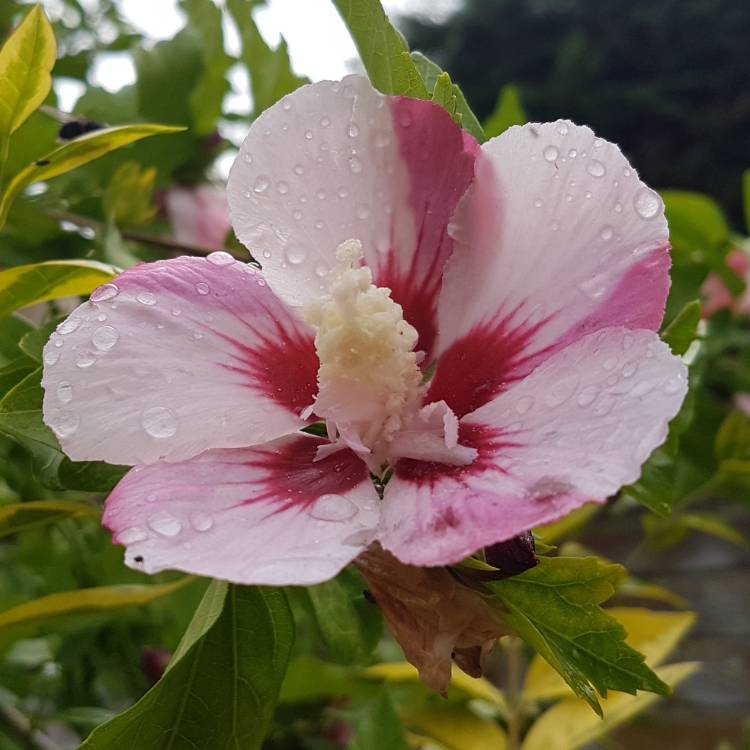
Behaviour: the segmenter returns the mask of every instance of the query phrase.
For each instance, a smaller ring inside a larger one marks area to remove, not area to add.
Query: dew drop
[[[303,215],[303,212],[299,209],[293,209],[292,214],[293,218],[298,221],[302,219]]]
[[[620,202],[616,202],[614,206],[614,209],[616,213],[621,213],[622,211],[622,205]]]
[[[627,378],[632,377],[636,372],[638,368],[638,362],[632,361],[625,365],[622,369],[622,377]]]
[[[382,148],[388,146],[390,143],[390,137],[386,132],[382,131],[376,131],[373,137],[374,145],[378,148]]]
[[[515,406],[517,413],[520,415],[526,414],[533,406],[535,402],[535,397],[528,395],[521,397],[517,402]]]
[[[285,249],[285,255],[289,263],[293,265],[300,265],[306,260],[306,250],[303,248],[295,246],[287,246]]]
[[[321,261],[315,265],[314,270],[315,274],[320,278],[324,278],[329,272],[329,267],[326,263]]]
[[[662,203],[661,199],[656,192],[646,187],[642,187],[636,193],[634,199],[634,207],[636,212],[641,219],[648,220],[653,218],[659,213]]]
[[[209,294],[210,290],[209,285],[205,282],[198,282],[195,286],[197,293],[201,295],[205,295]]]
[[[340,199],[345,199],[349,194],[349,190],[344,186],[342,186],[338,188],[337,194]]]
[[[172,538],[178,535],[182,530],[182,524],[175,516],[165,512],[152,516],[148,521],[148,526],[155,532],[166,537]]]
[[[63,381],[58,384],[57,390],[57,394],[58,400],[62,403],[68,403],[72,400],[73,394],[73,388],[71,384],[67,381]]]
[[[325,116],[320,119],[320,125],[324,128],[325,128],[329,127],[331,122],[330,118],[329,118]]]
[[[141,417],[141,423],[145,432],[152,437],[160,439],[172,437],[176,434],[178,427],[178,422],[176,417],[172,411],[166,407],[156,406],[143,411]]]
[[[292,107],[292,104],[289,98],[286,98],[282,100],[282,104],[281,105],[283,110],[286,111],[290,111]]]
[[[91,300],[94,302],[99,302],[111,299],[117,296],[119,292],[119,288],[114,284],[107,283],[97,288],[91,295]]]
[[[44,364],[48,366],[53,366],[59,361],[60,357],[60,353],[58,350],[47,347],[44,352],[43,357]]]
[[[578,154],[577,149],[573,148],[571,148],[568,152],[568,157],[572,159],[576,158]]]
[[[601,229],[600,233],[600,237],[604,240],[609,240],[613,237],[614,231],[611,226],[607,225]]]
[[[63,411],[56,416],[50,425],[57,436],[64,439],[75,433],[80,423],[80,417],[73,412]]]
[[[110,349],[116,344],[119,339],[119,333],[114,327],[106,325],[100,327],[93,333],[91,341],[96,348],[102,351],[106,351]]]
[[[553,145],[548,145],[543,151],[543,158],[548,162],[553,162],[557,160],[559,156],[559,149]]]
[[[543,204],[542,200],[538,198],[534,201],[534,206],[537,208],[541,208]]]
[[[288,194],[289,190],[289,184],[284,181],[279,181],[276,186],[277,192],[282,195]]]
[[[599,178],[603,177],[606,173],[606,167],[601,161],[597,160],[591,160],[587,165],[586,169],[589,174],[594,177]]]
[[[245,152],[243,155],[243,161],[247,164],[252,164],[253,160],[252,156],[249,152]]]
[[[557,128],[557,132],[561,135],[567,135],[569,132],[569,128],[567,124],[563,121],[561,121],[560,123],[559,121]]]
[[[683,380],[681,376],[675,376],[666,381],[663,387],[663,392],[668,395],[672,395],[678,393],[682,389],[683,385]]]
[[[318,189],[316,193],[316,197],[320,200],[325,200],[326,197],[326,193],[324,189],[320,188],[321,189]]]
[[[591,385],[593,386],[586,386],[581,390],[576,399],[579,406],[586,407],[593,403],[600,391],[598,387]]]
[[[552,231],[558,231],[560,227],[560,225],[558,221],[554,220],[550,223],[550,227]]]
[[[82,352],[79,356],[76,362],[76,366],[83,369],[92,366],[96,361],[96,357],[89,352]]]
[[[363,165],[361,159],[356,156],[352,156],[349,160],[349,167],[352,173],[357,174],[361,173],[363,169]]]
[[[235,262],[235,258],[230,253],[223,251],[216,251],[207,255],[207,260],[215,266],[225,266],[233,264]]]
[[[365,204],[358,204],[356,208],[356,214],[359,219],[366,219],[370,216],[370,211],[369,207]]]
[[[618,360],[614,357],[608,357],[603,363],[603,368],[608,371],[612,370],[618,365]]]
[[[137,301],[144,305],[151,306],[156,305],[157,301],[156,295],[150,292],[140,292],[136,297]]]
[[[80,325],[80,319],[76,318],[69,318],[64,321],[60,323],[57,327],[56,331],[60,334],[66,335],[75,331]]]
[[[268,176],[264,175],[259,175],[256,179],[254,183],[253,190],[256,194],[261,194],[265,192],[268,188],[270,184],[270,180]]]
[[[124,545],[129,545],[148,539],[148,534],[145,529],[135,526],[122,530],[117,536],[117,543]]]
[[[304,174],[305,170],[303,165],[298,163],[293,167],[293,171],[296,175],[300,175]]]
[[[360,130],[358,125],[352,122],[348,125],[347,132],[348,136],[352,138],[356,138],[359,134]]]
[[[605,393],[597,402],[594,406],[593,409],[594,414],[598,416],[604,416],[610,413],[614,407],[616,402],[615,398]]]
[[[318,499],[310,512],[310,516],[319,520],[326,521],[341,522],[352,519],[358,513],[358,509],[356,505],[345,497],[341,495],[333,494],[325,494]]]
[[[190,516],[190,523],[195,530],[199,532],[204,532],[209,530],[213,527],[214,523],[213,517],[205,513],[198,512]]]

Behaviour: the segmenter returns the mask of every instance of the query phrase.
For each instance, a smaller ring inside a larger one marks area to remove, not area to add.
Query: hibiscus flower
[[[641,182],[617,147],[566,121],[516,127],[480,146],[434,103],[378,94],[361,76],[301,87],[260,116],[253,124],[229,176],[228,195],[236,234],[262,265],[262,271],[225,253],[140,264],[94,292],[54,333],[44,350],[45,419],[72,460],[100,460],[134,466],[108,498],[103,521],[126,551],[127,564],[148,572],[176,569],[248,584],[311,584],[328,579],[376,542],[398,561],[415,566],[443,566],[561,516],[584,503],[600,502],[639,476],[641,464],[664,438],[686,392],[686,369],[657,336],[669,285],[669,236],[660,198]]]

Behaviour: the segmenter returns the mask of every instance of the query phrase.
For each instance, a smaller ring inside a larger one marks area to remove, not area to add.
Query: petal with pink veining
[[[337,246],[349,239],[360,240],[377,285],[391,287],[394,299],[404,307],[406,319],[420,332],[419,348],[431,354],[436,332],[437,300],[444,264],[454,245],[446,230],[452,213],[473,176],[477,143],[460,129],[442,108],[430,102],[385,96],[375,91],[365,78],[350,75],[341,82],[324,82],[302,87],[263,113],[253,124],[229,175],[228,194],[236,234],[262,264],[272,288],[289,303],[297,306],[324,293]]]
[[[318,362],[312,332],[273,294],[258,270],[221,252],[206,259],[186,257],[137,266],[98,290],[60,325],[44,349],[44,419],[56,433],[66,453],[75,460],[99,459],[120,464],[145,464],[160,460],[179,461],[211,448],[237,447],[261,443],[294,431],[304,424],[299,414],[315,400]]]
[[[652,331],[611,328],[587,336],[551,356],[530,375],[477,410],[462,418],[458,442],[476,449],[479,455],[472,465],[461,467],[409,460],[399,461],[385,494],[380,542],[403,562],[416,565],[438,565],[455,562],[479,548],[509,538],[538,525],[556,520],[584,503],[602,501],[638,477],[644,460],[666,438],[668,423],[678,411],[686,391],[686,367]]]
[[[115,542],[127,546],[126,561],[131,567],[152,573],[170,568],[238,583],[277,585],[318,583],[333,577],[370,543],[379,513],[379,500],[364,463],[350,451],[342,450],[315,462],[317,448],[327,441],[306,435],[296,435],[254,448],[208,451],[185,462],[156,464],[131,470],[110,495],[105,508],[104,523],[113,533]]]
[[[450,230],[456,241],[456,251],[447,265],[439,307],[439,366],[432,384],[430,400],[444,400],[460,415],[475,409],[517,381],[554,352],[592,332],[612,326],[658,330],[669,287],[669,250],[667,226],[660,197],[642,183],[616,146],[595,137],[590,129],[562,121],[514,128],[484,144],[477,162],[476,178],[459,205]],[[470,378],[463,379],[467,364]]]

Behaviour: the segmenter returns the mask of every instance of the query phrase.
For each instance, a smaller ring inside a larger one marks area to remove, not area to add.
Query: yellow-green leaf
[[[626,643],[644,655],[649,666],[654,667],[662,663],[694,624],[696,617],[692,612],[653,611],[645,608],[627,607],[614,607],[606,610],[607,614],[615,618],[625,629],[627,633]],[[526,678],[523,692],[526,699],[547,701],[569,696],[572,692],[560,676],[544,659],[537,655],[532,660]]]
[[[506,750],[507,740],[504,730],[493,720],[479,717],[464,706],[456,705],[439,705],[434,707],[424,708],[413,711],[406,710],[402,715],[402,720],[406,727],[416,731],[419,735],[428,737],[437,741],[448,750]]]
[[[42,500],[4,505],[0,506],[0,538],[43,526],[65,518],[78,517],[98,518],[100,514],[99,509],[90,504],[82,502],[58,500]]]
[[[195,580],[191,577],[185,577],[171,583],[154,585],[120,585],[95,587],[51,594],[22,604],[0,613],[0,641],[6,641],[19,633],[59,624],[62,621],[84,617],[91,617],[114,614],[125,608],[145,605],[170,594]]]
[[[520,93],[517,86],[509,84],[501,89],[493,112],[483,125],[487,138],[495,137],[514,125],[524,125],[528,119],[521,102]]]
[[[114,127],[93,132],[70,141],[55,149],[14,176],[0,200],[0,228],[4,223],[11,205],[16,198],[32,183],[48,180],[73,170],[110,152],[150,136],[180,132],[185,128],[153,124],[139,124]]]
[[[9,137],[43,102],[51,88],[51,71],[54,65],[56,53],[56,44],[51,26],[40,5],[35,5],[0,50],[0,177],[8,153]]]
[[[603,712],[602,720],[592,713],[585,701],[572,697],[564,700],[549,709],[533,724],[522,745],[522,750],[574,750],[588,744],[617,727],[659,700],[659,696],[649,693],[640,693],[635,696],[623,693],[612,692],[608,698],[601,701]],[[657,671],[658,676],[673,688],[695,672],[700,664],[685,662],[664,667]]]
[[[0,318],[16,310],[41,302],[68,296],[86,295],[102,284],[112,279],[119,272],[112,266],[94,261],[80,260],[61,260],[12,267],[0,272]]]
[[[553,544],[566,539],[587,523],[590,519],[600,511],[602,506],[594,503],[590,503],[582,506],[567,515],[558,521],[535,528],[534,531],[543,541],[549,544]]]
[[[458,691],[462,692],[469,698],[482,700],[495,706],[503,715],[507,714],[507,706],[503,694],[485,678],[472,678],[454,665],[449,692]],[[414,666],[406,662],[386,662],[369,666],[364,672],[365,677],[396,683],[405,682],[419,682],[419,674]]]
[[[147,222],[154,216],[157,210],[151,201],[157,170],[153,166],[142,170],[137,162],[127,161],[122,164],[113,175],[105,191],[103,198],[103,207],[108,220],[116,224],[129,224],[133,225]]]

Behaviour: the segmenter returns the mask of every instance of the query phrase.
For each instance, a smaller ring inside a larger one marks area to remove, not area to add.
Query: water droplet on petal
[[[289,263],[294,265],[298,265],[304,262],[306,258],[306,250],[303,248],[295,246],[287,246],[285,249],[285,255]]]
[[[57,325],[56,331],[60,334],[66,335],[75,331],[80,325],[80,319],[76,318],[69,318]]]
[[[664,394],[671,395],[678,393],[683,387],[683,377],[678,375],[671,378],[667,380],[663,387]]]
[[[342,199],[346,198],[349,194],[349,189],[344,186],[342,186],[338,188],[337,194],[340,199]]]
[[[578,406],[585,407],[593,403],[599,394],[599,387],[593,386],[587,386],[582,389],[578,395],[577,400]]]
[[[324,278],[328,273],[330,269],[327,263],[321,261],[315,265],[314,271],[316,275],[320,278]]]
[[[304,136],[306,140],[312,140],[313,138],[313,134],[312,130],[309,129],[305,131]]]
[[[123,530],[117,534],[117,543],[124,545],[129,545],[148,539],[148,534],[145,529],[135,526]]]
[[[144,305],[151,306],[156,305],[157,301],[156,295],[150,292],[140,292],[136,297],[137,301]]]
[[[47,347],[44,352],[43,357],[44,364],[48,366],[53,366],[59,361],[60,357],[60,352],[56,349],[51,349]]]
[[[190,522],[192,526],[196,531],[201,532],[207,531],[213,527],[214,523],[213,517],[205,513],[199,512],[190,516]]]
[[[543,203],[541,199],[537,198],[534,202],[534,206],[537,208],[538,208],[542,207]]]
[[[148,521],[148,526],[155,532],[163,536],[171,538],[176,536],[182,531],[182,524],[175,516],[165,512],[152,516]]]
[[[369,207],[365,204],[358,204],[356,208],[356,214],[359,219],[366,219],[370,216],[370,211]]]
[[[638,362],[632,361],[625,365],[622,369],[622,377],[627,378],[632,377],[636,372],[638,368]]]
[[[544,159],[548,162],[554,162],[559,156],[559,149],[553,145],[548,145],[543,151],[543,155]]]
[[[558,123],[557,128],[557,132],[561,135],[567,135],[569,132],[569,128],[567,124],[563,121],[562,121]]]
[[[296,175],[303,175],[305,170],[303,165],[301,164],[296,164],[293,168],[293,170]]]
[[[352,173],[357,174],[361,173],[363,169],[363,165],[361,159],[356,156],[352,156],[349,160],[349,166]]]
[[[250,153],[246,152],[243,155],[243,159],[246,164],[252,164],[253,160],[252,156]]]
[[[91,341],[94,346],[99,350],[106,351],[110,349],[116,344],[119,339],[119,333],[113,326],[101,326],[93,333]]]
[[[62,439],[66,438],[75,433],[80,423],[80,418],[76,413],[64,411],[55,416],[50,425],[57,436]]]
[[[578,153],[576,149],[575,148],[571,148],[568,152],[568,157],[572,159],[576,158]]]
[[[610,371],[614,369],[618,364],[618,360],[614,357],[609,357],[603,362],[603,366],[605,370]]]
[[[145,432],[152,437],[160,439],[172,437],[176,434],[178,427],[178,422],[176,417],[172,411],[165,407],[157,406],[144,410],[141,416],[141,423]]]
[[[65,381],[61,381],[58,385],[57,390],[57,394],[58,400],[62,403],[68,403],[72,400],[73,394],[73,387],[69,382]]]
[[[209,294],[210,289],[209,285],[205,282],[198,282],[195,287],[197,292],[201,295],[205,295]]]
[[[235,258],[230,253],[223,251],[216,251],[207,255],[207,260],[214,265],[219,266],[225,266],[233,264],[235,262]]]
[[[76,366],[80,368],[87,368],[93,365],[96,361],[96,357],[92,353],[88,352],[82,352],[78,357],[76,362]]]
[[[295,220],[301,220],[303,216],[303,212],[299,209],[295,209],[292,211],[292,215]]]
[[[645,220],[653,219],[660,211],[662,204],[662,200],[656,192],[646,187],[642,187],[636,193],[634,199],[634,207],[639,217]]]
[[[601,238],[606,241],[606,240],[610,240],[613,236],[614,232],[613,228],[608,225],[603,227],[600,233]]]
[[[117,296],[119,292],[119,288],[114,284],[107,283],[97,288],[91,295],[90,299],[94,302],[99,302],[111,299]]]
[[[606,167],[601,161],[597,160],[591,160],[587,165],[586,169],[589,174],[594,177],[599,178],[603,177],[606,173]]]
[[[347,132],[349,137],[354,138],[358,136],[360,131],[358,124],[351,122],[348,127]]]
[[[257,194],[261,194],[265,192],[268,188],[270,184],[270,180],[268,176],[264,175],[259,175],[256,179],[253,186],[253,191]]]
[[[355,516],[358,512],[357,506],[352,502],[342,495],[332,494],[325,494],[318,499],[310,512],[310,516],[318,520],[338,522],[349,520]]]

